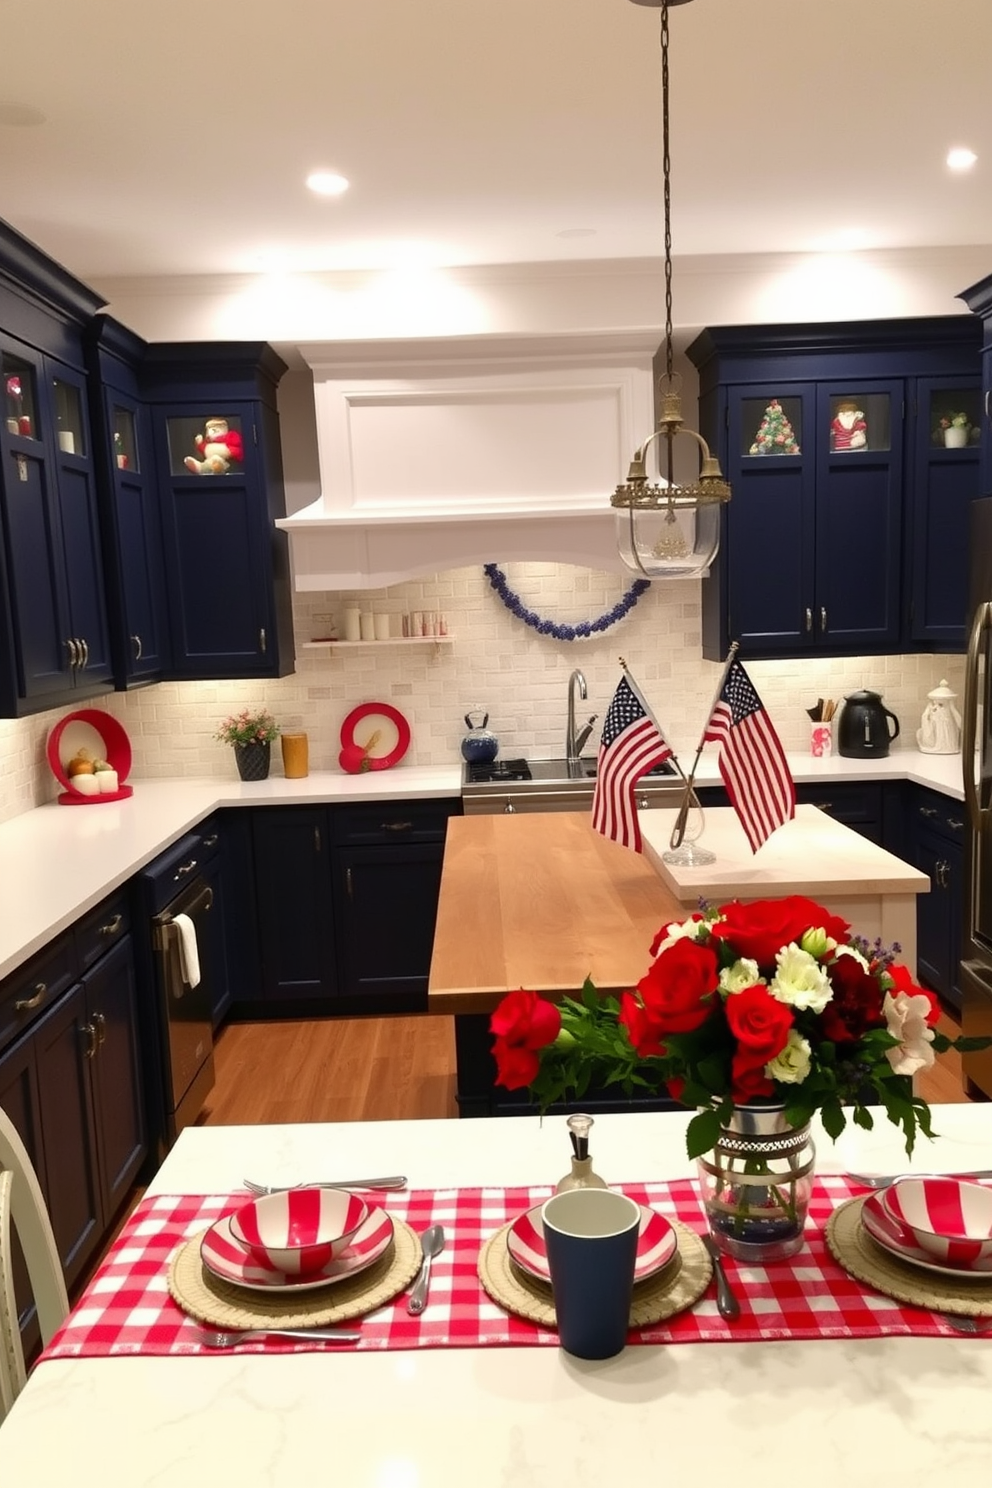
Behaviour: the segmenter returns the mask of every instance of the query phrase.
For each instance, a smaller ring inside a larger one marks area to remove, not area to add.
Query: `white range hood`
[[[528,337],[497,335],[426,341],[331,343],[299,347],[313,372],[322,495],[318,501],[276,523],[290,535],[295,588],[309,591],[376,588],[454,567],[501,561],[564,562],[627,574],[617,555],[611,492],[626,473],[632,451],[654,426],[652,361],[658,333],[654,331]]]

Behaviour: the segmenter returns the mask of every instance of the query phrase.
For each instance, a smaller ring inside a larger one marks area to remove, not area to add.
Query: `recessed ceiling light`
[[[349,186],[348,180],[339,174],[331,171],[315,171],[306,178],[306,186],[317,194],[328,196],[338,196],[347,190]]]
[[[975,153],[966,147],[957,147],[950,150],[946,158],[946,164],[951,170],[960,172],[969,170],[976,163],[977,157]]]

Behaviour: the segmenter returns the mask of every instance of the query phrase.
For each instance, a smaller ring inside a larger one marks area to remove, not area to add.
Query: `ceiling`
[[[659,10],[622,0],[215,0],[89,0],[0,0],[5,65],[0,73],[0,215],[88,283],[124,277],[526,263],[656,257],[662,249]],[[992,114],[987,97],[992,18],[990,0],[796,0],[777,8],[755,0],[694,0],[671,9],[673,251],[677,256],[992,244]],[[337,169],[353,183],[340,199],[316,199],[302,182],[316,166]],[[951,145],[969,145],[980,158],[968,176],[951,176],[943,162]]]

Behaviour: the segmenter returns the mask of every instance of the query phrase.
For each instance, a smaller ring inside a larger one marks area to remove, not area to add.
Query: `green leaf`
[[[832,1099],[825,1103],[821,1111],[821,1119],[824,1129],[832,1139],[836,1140],[846,1126],[846,1116],[843,1108],[838,1100]]]
[[[874,1126],[874,1121],[871,1111],[859,1104],[853,1108],[852,1119],[855,1125],[865,1130],[872,1130]]]
[[[719,1109],[707,1109],[700,1112],[689,1122],[686,1134],[688,1157],[695,1158],[712,1149],[719,1139],[722,1123]]]

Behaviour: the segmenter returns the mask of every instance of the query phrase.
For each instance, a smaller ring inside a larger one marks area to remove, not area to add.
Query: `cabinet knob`
[[[34,993],[29,997],[15,1001],[15,1012],[32,1011],[41,1004],[47,992],[47,983],[38,983],[35,988]]]

